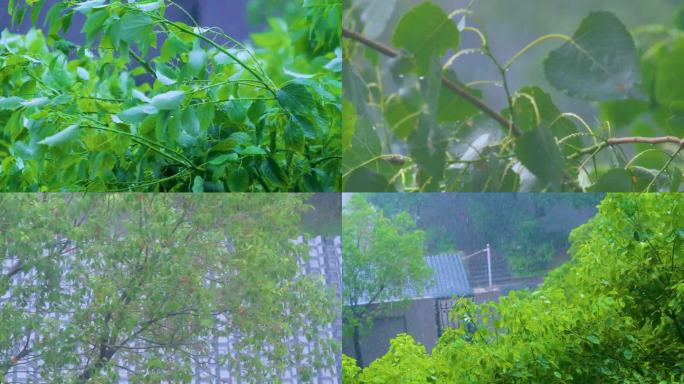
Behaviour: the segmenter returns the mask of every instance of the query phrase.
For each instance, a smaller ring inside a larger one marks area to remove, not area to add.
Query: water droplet
[[[424,76],[420,76],[419,79],[420,81],[424,81],[425,79],[425,77]]]

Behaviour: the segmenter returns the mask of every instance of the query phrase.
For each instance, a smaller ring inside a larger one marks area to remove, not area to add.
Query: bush
[[[430,357],[403,335],[392,343],[393,349],[358,375],[362,383],[381,382],[398,382],[406,377],[420,384],[434,376],[439,383],[673,383],[684,381],[684,246],[684,197],[678,194],[612,194],[603,201],[596,216],[571,234],[572,260],[551,274],[540,289],[534,292],[513,292],[497,301],[478,305],[467,299],[458,300],[451,314],[462,326],[444,332]]]

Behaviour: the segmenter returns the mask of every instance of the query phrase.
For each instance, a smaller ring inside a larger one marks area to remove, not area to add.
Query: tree
[[[407,289],[419,291],[424,285],[431,272],[425,260],[424,232],[416,229],[414,221],[408,213],[401,213],[390,219],[384,216],[381,211],[369,204],[362,195],[354,195],[344,210],[342,219],[343,225],[343,249],[344,316],[345,334],[351,334],[357,360],[363,365],[363,359],[360,341],[362,328],[387,308],[380,304],[388,301],[400,301],[406,298]]]
[[[347,373],[365,383],[372,383],[380,377],[394,377],[394,383],[413,376],[413,383],[455,382],[464,383],[521,383],[525,382],[568,383],[681,382],[684,378],[684,242],[684,197],[679,194],[610,194],[600,205],[598,214],[571,234],[571,260],[551,274],[536,292],[513,292],[497,301],[478,305],[467,299],[460,300],[451,313],[462,325],[444,332],[428,359],[411,341],[400,340],[393,344],[394,350],[360,373],[347,361]],[[407,369],[407,362],[421,360],[413,370]]]
[[[12,265],[0,279],[3,293],[0,323],[0,376],[39,360],[38,372],[42,380],[77,383],[94,382],[115,382],[124,370],[131,382],[189,382],[197,366],[211,376],[210,366],[223,366],[246,382],[259,383],[278,379],[284,368],[297,363],[303,375],[334,363],[335,342],[319,334],[319,329],[335,319],[334,296],[320,280],[300,274],[299,261],[309,251],[291,241],[300,234],[299,218],[305,208],[303,195],[258,196],[236,195],[224,196],[123,194],[119,195],[3,195],[2,202],[9,212],[0,219],[0,255],[3,265]],[[214,354],[213,342],[231,336],[232,350]]]

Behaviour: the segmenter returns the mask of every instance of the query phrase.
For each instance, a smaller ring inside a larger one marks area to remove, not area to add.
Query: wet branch
[[[506,130],[510,129],[513,135],[517,137],[522,136],[522,132],[516,125],[494,110],[478,98],[470,93],[467,89],[455,82],[442,77],[442,85],[465,100],[472,105],[496,121]],[[400,52],[394,48],[368,38],[356,32],[343,28],[343,36],[352,39],[389,57],[394,58],[400,56]]]
[[[651,138],[647,137],[632,137],[614,138],[608,139],[600,143],[588,148],[586,148],[567,158],[570,159],[574,159],[578,157],[600,151],[608,147],[627,144],[648,144],[652,145],[663,144],[674,144],[679,146],[679,148],[684,148],[684,140],[673,136],[667,136],[663,137],[655,137]]]

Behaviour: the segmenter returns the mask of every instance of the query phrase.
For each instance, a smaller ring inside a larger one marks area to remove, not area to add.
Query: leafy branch
[[[514,124],[506,118],[494,110],[481,100],[472,94],[466,89],[457,83],[445,78],[441,78],[442,85],[459,96],[489,116],[506,129],[510,127],[516,136],[522,135],[522,131]],[[395,58],[400,56],[401,52],[392,47],[366,37],[356,32],[343,27],[343,36],[354,40],[391,58]]]
[[[683,178],[678,159],[684,145],[678,135],[684,125],[684,93],[667,90],[668,83],[679,77],[673,75],[654,85],[666,89],[643,89],[642,76],[653,76],[640,68],[640,60],[653,60],[651,56],[640,58],[635,42],[624,24],[611,12],[593,12],[586,16],[573,36],[553,33],[544,35],[526,44],[506,62],[498,61],[484,32],[475,26],[467,25],[466,16],[474,15],[470,7],[447,14],[433,1],[424,1],[404,14],[395,27],[390,46],[356,31],[360,22],[365,31],[378,31],[388,20],[378,21],[368,15],[376,9],[362,5],[350,9],[347,18],[351,20],[343,30],[343,36],[354,43],[348,46],[347,61],[351,63],[345,96],[356,117],[349,126],[351,148],[345,158],[343,177],[350,190],[458,191],[575,190],[622,190],[626,191],[679,190]],[[560,41],[563,45],[551,51],[544,63],[544,75],[554,88],[572,97],[598,102],[609,133],[607,139],[576,113],[562,112],[554,103],[550,93],[534,85],[513,90],[508,72],[516,61],[536,46],[551,40]],[[479,53],[496,67],[498,81],[477,81],[461,85],[452,67],[459,57]],[[503,88],[508,107],[499,112],[489,105],[472,86],[477,84],[494,84]],[[642,126],[654,121],[653,136],[611,137],[613,128],[623,130],[636,123],[637,117],[651,113],[652,118],[643,119]],[[374,56],[364,57],[364,48],[382,54],[393,78],[391,94],[385,94],[386,69]],[[462,32],[471,32],[480,37],[477,47],[460,47]],[[611,153],[610,163],[599,155],[606,147],[632,146]],[[487,119],[502,127],[505,135],[492,131]],[[667,70],[676,73],[684,64],[678,62]],[[668,145],[660,149],[644,149],[643,145]],[[404,81],[407,73],[417,79],[416,83]],[[648,93],[652,99],[650,105],[640,96]],[[462,14],[458,24],[451,18]],[[671,155],[671,145],[680,149]],[[636,149],[636,154],[628,159],[631,149]],[[625,111],[634,107],[634,113]]]
[[[182,9],[175,1],[135,2],[94,0],[58,2],[42,13],[45,1],[19,1],[11,7],[12,23],[20,24],[25,14],[31,14],[35,27],[25,35],[4,34],[0,39],[0,67],[16,66],[16,71],[0,79],[0,125],[5,127],[0,140],[7,145],[0,146],[0,190],[72,190],[105,191],[129,189],[156,191],[231,192],[340,190],[340,137],[339,98],[341,87],[340,37],[323,33],[334,26],[334,14],[341,11],[337,4],[301,8],[291,19],[262,33],[251,45],[240,42],[227,35],[219,28],[190,25],[164,17],[167,6]],[[65,39],[75,14],[85,17],[82,47]],[[44,13],[45,31],[38,29],[38,21]],[[329,21],[311,25],[323,15]],[[307,38],[316,39],[317,48],[307,42]],[[311,74],[305,79],[298,74]]]

